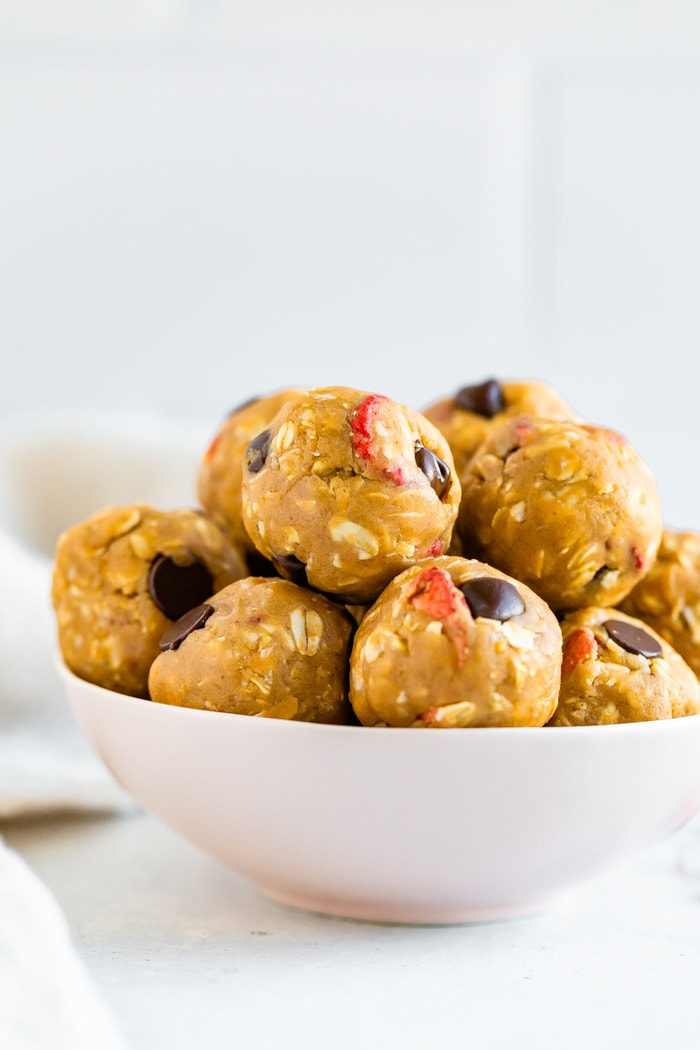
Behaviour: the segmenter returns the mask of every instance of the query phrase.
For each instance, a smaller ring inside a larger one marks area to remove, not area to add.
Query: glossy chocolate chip
[[[213,593],[214,589],[212,574],[203,562],[197,559],[186,565],[180,565],[168,556],[162,554],[157,556],[151,565],[148,580],[148,591],[156,606],[171,620],[177,620],[187,611],[200,604]]]
[[[662,656],[662,648],[658,641],[646,631],[624,621],[616,620],[607,620],[603,625],[609,635],[617,644],[630,653],[652,659]]]
[[[279,555],[272,558],[272,563],[279,574],[283,578],[300,585],[307,585],[306,568],[304,563],[294,555]]]
[[[508,581],[490,577],[479,577],[462,584],[460,588],[474,617],[480,617],[497,620],[502,622],[520,614],[525,611],[525,604],[517,588]]]
[[[203,627],[214,611],[214,607],[209,604],[205,603],[188,610],[173,624],[167,630],[160,639],[159,648],[163,651],[171,649],[177,649],[182,642],[186,638],[194,631]]]
[[[420,470],[424,473],[433,489],[440,499],[449,488],[451,474],[449,466],[431,450],[418,443],[415,453],[415,460]]]
[[[271,440],[271,435],[269,430],[265,430],[254,438],[247,447],[245,455],[245,464],[249,472],[256,473],[260,471],[264,466],[269,452]]]
[[[504,410],[505,404],[502,388],[499,382],[493,378],[481,384],[464,387],[458,391],[454,400],[459,407],[465,410],[491,419],[498,413]]]

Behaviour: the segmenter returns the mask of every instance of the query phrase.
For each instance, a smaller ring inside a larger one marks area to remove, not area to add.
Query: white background
[[[625,431],[657,475],[669,524],[700,527],[700,493],[694,479],[698,383],[700,240],[700,9],[694,0],[421,2],[355,1],[351,4],[151,0],[147,2],[0,0],[0,416],[51,406],[127,408],[210,422],[213,431],[226,410],[250,395],[285,385],[341,382],[386,393],[416,406],[488,375],[549,378],[584,416]]]

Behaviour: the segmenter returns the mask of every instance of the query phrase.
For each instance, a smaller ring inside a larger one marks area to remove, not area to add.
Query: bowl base
[[[386,924],[417,925],[450,925],[502,921],[535,915],[561,906],[573,894],[572,890],[561,891],[546,897],[533,900],[497,904],[440,906],[380,901],[326,898],[322,896],[308,895],[254,883],[259,892],[278,903],[305,911],[347,919]]]

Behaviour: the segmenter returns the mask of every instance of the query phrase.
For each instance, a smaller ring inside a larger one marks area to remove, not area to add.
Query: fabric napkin
[[[125,1050],[126,1046],[90,981],[71,944],[66,923],[53,898],[22,860],[0,840],[0,1031],[0,1046],[7,1050]]]

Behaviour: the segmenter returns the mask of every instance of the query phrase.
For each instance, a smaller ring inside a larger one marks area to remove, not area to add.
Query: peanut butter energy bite
[[[549,724],[555,726],[597,725],[665,719],[695,714],[700,710],[700,683],[679,654],[644,623],[615,609],[590,607],[569,613],[562,622],[564,644],[560,698],[555,712]]]
[[[251,441],[246,454],[243,482],[243,521],[259,552],[272,561],[281,575],[357,604],[373,600],[392,577],[410,565],[442,554],[448,548],[459,504],[460,488],[446,440],[422,415],[381,395],[340,387],[312,390],[279,413],[270,426]]]
[[[480,562],[456,557],[444,557],[407,569],[388,586],[359,624],[351,656],[350,696],[357,718],[366,726],[433,727],[543,726],[554,712],[558,695],[561,659],[561,632],[557,619],[544,602],[527,586]]]
[[[661,503],[653,477],[634,449],[621,435],[604,428],[518,416],[497,425],[469,463],[463,478],[463,497],[459,526],[465,553],[477,556],[524,581],[557,611],[594,604],[605,606],[617,604],[651,567],[662,533]]]
[[[67,665],[76,675],[103,687],[139,697],[147,697],[148,671],[159,650],[159,640],[168,627],[189,609],[200,604],[214,592],[245,574],[243,559],[217,524],[201,512],[188,510],[161,512],[144,505],[105,509],[64,533],[59,539],[52,585],[52,597],[57,617],[60,650]]]
[[[625,612],[642,620],[674,647],[696,674],[700,677],[700,533],[665,529],[656,559],[647,574],[622,602],[620,608]]]
[[[153,663],[148,684],[152,700],[161,703],[215,711],[305,721],[333,723],[347,722],[352,715],[347,698],[347,669],[354,622],[344,610],[321,595],[279,578],[248,577],[227,587],[174,624],[161,640],[162,652]]]
[[[267,427],[280,409],[303,394],[304,390],[291,388],[251,400],[233,410],[226,419],[211,442],[201,461],[198,477],[198,496],[202,506],[216,519],[222,522],[230,531],[235,542],[245,549],[254,549],[243,524],[241,512],[241,490],[244,455],[250,442]]]
[[[463,387],[453,396],[441,399],[425,409],[424,414],[445,436],[452,451],[457,472],[460,477],[469,460],[494,425],[511,416],[523,414],[558,420],[581,421],[556,390],[547,384],[539,381],[501,381],[490,379],[481,383]]]

